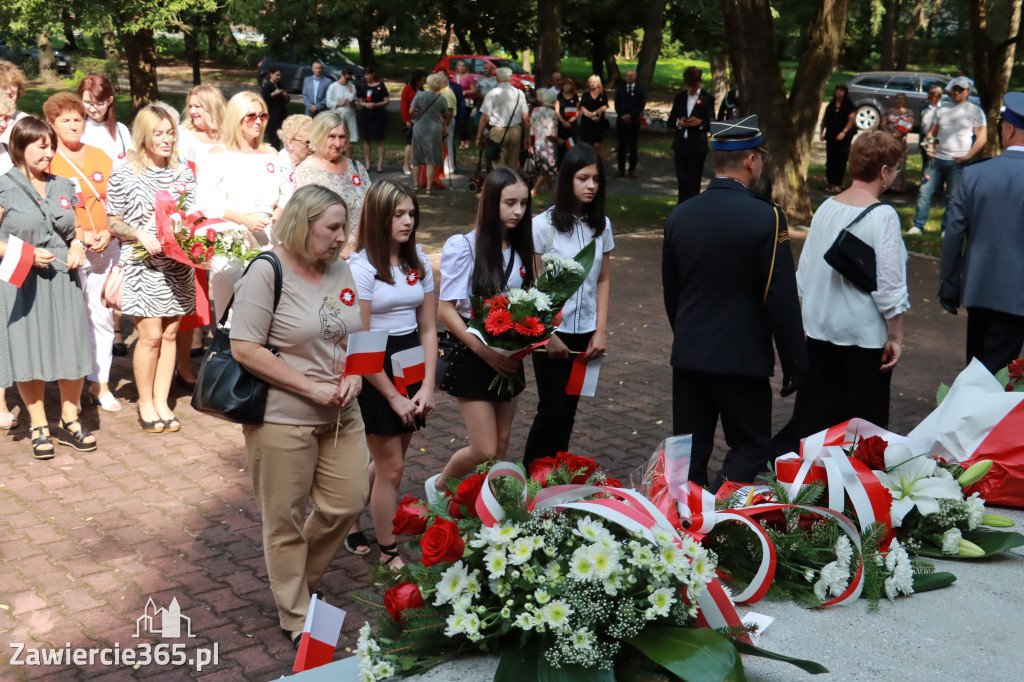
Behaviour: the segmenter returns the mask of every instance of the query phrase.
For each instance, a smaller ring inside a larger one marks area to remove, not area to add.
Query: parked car
[[[440,68],[446,68],[450,78],[456,71],[456,66],[459,61],[465,61],[469,74],[484,75],[484,63],[491,63],[495,68],[506,67],[512,70],[511,84],[520,89],[527,87],[534,89],[534,76],[525,70],[516,62],[507,58],[482,55],[454,55],[441,59],[434,67],[434,71]]]
[[[33,60],[38,64],[38,48],[16,48],[11,46],[2,38],[0,38],[0,59],[4,59],[20,66],[24,66],[27,60]],[[59,50],[54,50],[54,64],[56,72],[61,75],[68,76],[72,76],[72,62],[69,55]]]
[[[936,85],[944,89],[951,77],[933,73],[895,72],[878,72],[858,73],[846,83],[850,91],[851,100],[857,108],[855,119],[858,129],[865,130],[874,129],[879,125],[886,110],[891,107],[897,94],[904,94],[907,99],[907,106],[915,117],[915,131],[919,124],[922,110],[927,104],[927,91]],[[980,104],[978,97],[972,93],[968,100],[975,104]],[[943,94],[943,101],[949,102],[948,96]]]
[[[306,77],[312,75],[312,62],[319,61],[324,65],[323,76],[336,81],[343,69],[350,68],[353,72],[357,82],[363,79],[364,68],[354,63],[338,49],[326,47],[287,46],[278,51],[263,57],[257,67],[258,78],[278,67],[282,74],[280,85],[285,90],[294,93],[301,93],[303,81]]]

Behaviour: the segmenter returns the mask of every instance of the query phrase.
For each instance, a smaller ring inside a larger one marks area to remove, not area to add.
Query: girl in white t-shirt
[[[592,240],[596,242],[596,250],[592,269],[577,292],[567,301],[562,310],[562,323],[543,351],[532,353],[539,400],[537,413],[527,439],[523,461],[527,469],[534,460],[556,455],[560,451],[567,451],[574,424],[579,397],[566,395],[566,387],[575,358],[588,362],[602,356],[605,350],[610,288],[609,253],[614,247],[611,225],[604,211],[605,181],[602,163],[594,148],[580,143],[566,153],[560,166],[555,205],[534,218],[532,223],[537,269],[542,267],[541,257],[548,252],[564,258],[572,258]]]
[[[403,184],[382,179],[370,186],[363,205],[356,251],[349,262],[356,282],[364,330],[389,332],[384,364],[385,372],[369,376],[358,398],[365,426],[367,442],[373,461],[370,468],[371,494],[369,503],[373,516],[382,562],[393,569],[403,566],[394,536],[392,521],[397,509],[397,496],[404,470],[404,459],[414,431],[425,424],[425,418],[434,408],[433,392],[437,350],[433,276],[429,261],[414,240],[419,217],[417,200],[412,190]],[[393,354],[423,345],[423,380],[406,386],[405,394],[396,389],[392,367]],[[346,548],[357,554],[365,554],[370,549],[365,535],[357,528],[346,538]]]
[[[475,231],[450,237],[443,247],[441,263],[441,282],[438,309],[439,318],[465,347],[448,391],[458,399],[459,408],[468,430],[469,444],[454,453],[442,473],[429,478],[425,487],[429,499],[438,493],[448,478],[462,478],[486,459],[504,459],[508,445],[518,397],[489,388],[496,375],[524,374],[521,361],[506,356],[490,348],[468,330],[467,322],[471,314],[470,295],[492,296],[508,289],[532,285],[534,281],[533,242],[530,226],[530,191],[521,175],[512,169],[500,167],[488,174],[482,186]]]

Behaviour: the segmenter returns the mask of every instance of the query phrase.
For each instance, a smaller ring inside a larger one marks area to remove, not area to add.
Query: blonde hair
[[[14,100],[20,99],[25,93],[25,88],[26,78],[23,72],[18,66],[11,62],[6,60],[0,59],[0,90],[4,90],[9,86],[13,84],[17,86],[17,93]]]
[[[236,151],[242,148],[244,141],[242,130],[242,120],[248,114],[252,104],[257,103],[261,106],[261,113],[268,113],[266,104],[262,97],[252,92],[243,91],[236,94],[228,100],[221,126],[221,140],[228,151]],[[266,132],[265,125],[257,145],[263,144],[263,136]]]
[[[592,79],[597,81],[598,88],[603,88],[601,79],[598,75],[594,74],[587,78],[587,85],[589,89]]]
[[[171,132],[175,134],[175,138],[171,142],[171,153],[168,160],[168,166],[174,168],[180,165],[176,155],[177,135],[177,126],[173,116],[163,107],[151,104],[146,106],[139,111],[132,126],[132,148],[127,151],[127,157],[128,163],[136,175],[144,174],[151,162],[147,153],[154,129],[164,121],[171,122]]]
[[[212,136],[216,136],[220,134],[225,116],[226,101],[219,89],[212,85],[204,84],[192,88],[186,97],[181,118],[181,125],[189,130],[195,130],[189,114],[189,102],[192,96],[196,96],[203,110],[207,112],[210,123]]]
[[[313,120],[310,129],[310,148],[319,156],[325,147],[330,131],[339,125],[344,127],[347,138],[349,132],[347,126],[344,116],[339,110],[327,110],[316,116]]]
[[[281,216],[274,226],[274,234],[281,242],[283,246],[305,258],[313,258],[309,245],[309,235],[312,224],[332,205],[341,204],[345,210],[345,220],[343,224],[347,239],[349,206],[337,193],[320,185],[306,185],[296,190],[285,206]]]
[[[447,78],[440,73],[432,73],[426,77],[426,84],[430,91],[441,92],[447,84]]]
[[[293,139],[297,139],[300,132],[311,124],[313,120],[310,116],[303,114],[293,114],[284,119],[278,132],[279,137],[283,143]]]
[[[12,116],[16,111],[16,106],[13,100],[6,97],[0,97],[0,116]]]

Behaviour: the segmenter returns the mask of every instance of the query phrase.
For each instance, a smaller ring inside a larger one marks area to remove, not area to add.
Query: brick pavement
[[[274,679],[290,671],[293,652],[279,632],[263,560],[259,519],[251,494],[240,428],[193,412],[179,389],[175,393],[184,428],[177,434],[146,435],[138,428],[130,401],[136,398],[127,359],[116,359],[114,374],[125,410],[112,416],[86,404],[83,421],[98,434],[100,450],[81,455],[62,447],[51,462],[35,462],[30,455],[27,424],[0,439],[0,680],[237,680]],[[615,477],[626,478],[671,430],[670,374],[666,361],[671,340],[662,305],[660,287],[660,231],[616,238],[608,357],[603,366],[598,397],[582,400],[572,450],[598,459]],[[937,266],[933,261],[912,257],[909,270],[914,309],[906,316],[906,353],[893,381],[892,429],[904,433],[930,411],[939,380],[951,381],[962,364],[964,318],[942,314],[933,297]],[[142,641],[132,636],[149,596],[160,608],[176,597],[196,636],[187,643],[188,652],[217,643],[220,663],[199,671],[180,666],[116,667],[95,663],[77,666],[9,667],[12,642],[34,647],[135,647]],[[416,494],[466,437],[453,400],[442,393],[427,429],[412,440],[403,490]],[[350,609],[349,590],[368,587],[368,559],[342,552],[322,584],[330,601]],[[531,387],[521,400],[511,450],[521,452],[536,397]],[[363,616],[351,608],[338,654],[353,644]],[[792,409],[792,398],[775,402],[774,424],[779,428]],[[51,415],[57,397],[48,394]],[[15,390],[8,399],[20,407]]]

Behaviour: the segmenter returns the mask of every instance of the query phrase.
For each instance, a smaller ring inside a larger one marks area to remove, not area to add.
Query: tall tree
[[[821,0],[805,32],[806,45],[802,51],[792,88],[787,99],[784,87],[776,43],[772,10],[767,0],[721,0],[730,55],[741,92],[744,111],[759,115],[769,154],[765,169],[772,186],[772,197],[793,221],[806,224],[812,215],[806,181],[811,143],[821,107],[823,89],[834,67],[843,38],[851,0]]]
[[[1021,27],[1022,0],[1010,0],[1004,7],[1005,15],[992,17],[989,3],[984,0],[970,0],[970,28],[974,46],[974,78],[981,102],[989,122],[989,132],[985,155],[994,156],[998,151],[998,132],[995,128],[1003,97],[1007,92],[1014,63],[1016,45]]]
[[[537,0],[537,43],[534,73],[537,79],[537,84],[546,83],[553,73],[560,70],[562,47],[561,39],[562,21],[562,0]]]
[[[648,0],[642,26],[644,33],[642,44],[638,54],[637,79],[641,88],[650,91],[650,87],[653,80],[654,69],[662,49],[664,37],[666,0]]]

